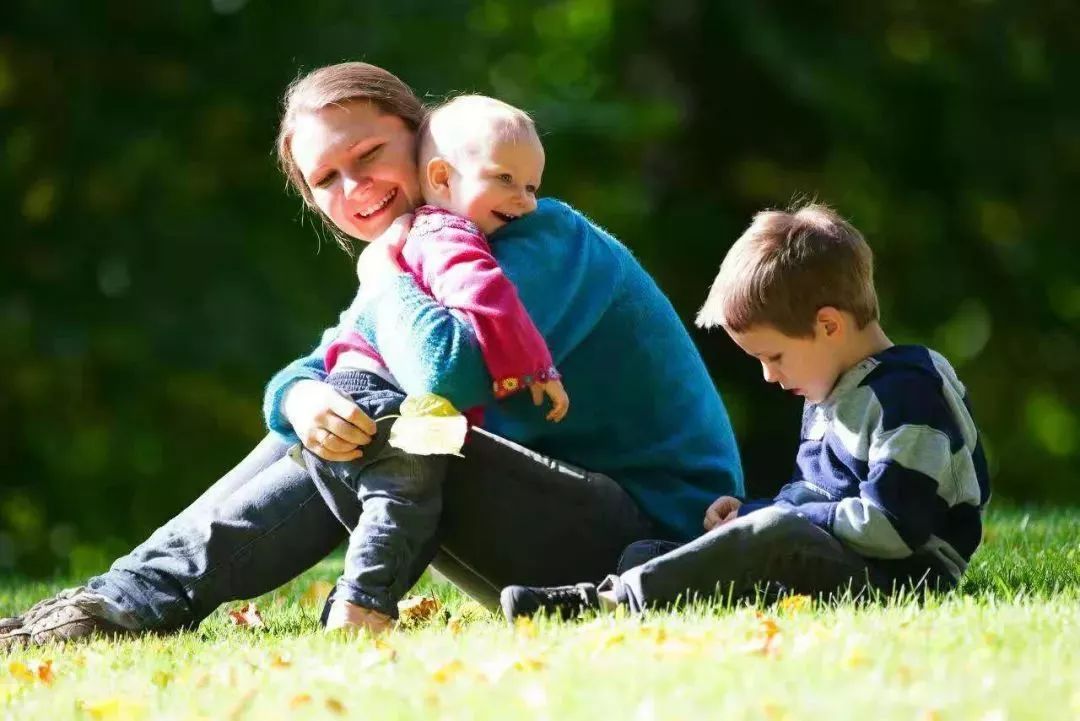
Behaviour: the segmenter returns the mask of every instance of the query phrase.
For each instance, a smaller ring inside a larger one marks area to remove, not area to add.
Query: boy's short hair
[[[751,224],[732,246],[725,257],[706,301],[697,315],[696,322],[699,327],[722,326],[730,331],[743,332],[756,325],[768,325],[791,337],[813,337],[816,312],[827,305],[851,313],[860,329],[879,318],[879,305],[874,287],[872,252],[860,232],[829,207],[814,202],[786,211],[763,211],[756,214]]]
[[[473,141],[482,137],[481,129],[493,134],[500,140],[511,140],[536,133],[535,123],[528,113],[512,105],[491,97],[473,94],[457,96],[431,109],[422,121],[418,130],[418,156],[421,166],[433,156],[445,154],[445,148],[440,146],[454,145],[456,151],[467,150],[461,139]]]

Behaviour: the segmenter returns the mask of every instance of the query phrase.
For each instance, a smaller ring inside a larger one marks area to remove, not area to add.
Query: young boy
[[[507,618],[544,611],[569,618],[588,610],[625,606],[635,612],[697,597],[748,598],[761,591],[827,597],[870,590],[949,589],[956,585],[981,539],[981,513],[990,495],[985,459],[961,382],[944,357],[922,346],[894,346],[882,330],[872,275],[872,253],[859,232],[829,208],[812,203],[790,212],[762,211],[728,252],[696,324],[702,327],[722,326],[737,345],[761,363],[765,380],[806,399],[794,475],[775,498],[745,502],[731,496],[720,497],[705,511],[706,534],[683,546],[661,541],[632,543],[620,560],[618,572],[600,583],[546,588],[511,586],[502,591],[502,605]]]

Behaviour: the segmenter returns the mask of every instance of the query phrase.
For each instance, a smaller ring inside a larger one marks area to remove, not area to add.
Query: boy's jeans
[[[381,612],[393,618],[398,617],[397,602],[415,581],[414,568],[424,568],[435,553],[434,539],[442,507],[442,489],[448,458],[444,455],[417,456],[405,453],[387,443],[392,420],[380,420],[398,413],[405,394],[378,376],[358,369],[330,373],[325,382],[350,398],[377,424],[377,433],[363,450],[362,458],[346,462],[327,462],[304,448],[303,458],[312,480],[328,503],[338,499],[342,488],[347,488],[358,507],[359,516],[341,512],[334,504],[330,507],[350,533],[343,573],[337,583],[333,597]]]
[[[663,541],[639,541],[628,546],[619,562],[618,575],[610,575],[599,587],[599,591],[612,591],[618,601],[634,611],[698,599],[729,598],[734,601],[750,598],[763,591],[769,599],[787,593],[827,597],[850,593],[853,597],[883,586],[882,580],[863,558],[843,545],[829,533],[788,510],[769,507],[733,520],[684,545]]]

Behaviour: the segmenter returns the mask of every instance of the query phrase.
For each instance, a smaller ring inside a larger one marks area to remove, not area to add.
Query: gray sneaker
[[[0,631],[0,652],[54,642],[74,642],[97,635],[117,636],[134,634],[136,631],[107,619],[102,615],[103,597],[80,587],[66,590],[53,597],[43,600],[21,615],[21,625],[6,631]]]

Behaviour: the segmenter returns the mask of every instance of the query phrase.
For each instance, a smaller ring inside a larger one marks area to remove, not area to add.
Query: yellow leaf
[[[52,660],[38,661],[33,663],[33,668],[34,674],[38,680],[47,685],[51,685],[55,679]]]
[[[437,667],[431,674],[431,679],[437,683],[445,683],[465,670],[465,664],[459,659],[454,659]]]
[[[778,605],[780,612],[789,614],[796,613],[806,610],[812,605],[812,600],[810,596],[804,595],[790,595],[783,598]]]
[[[11,675],[18,680],[22,682],[33,682],[35,678],[35,675],[26,664],[20,661],[13,661],[9,663],[8,668]]]
[[[391,428],[388,442],[394,447],[415,455],[429,455],[440,454],[459,455],[465,440],[468,427],[467,420],[447,399],[431,393],[406,397],[400,408],[400,415]]]
[[[400,416],[405,417],[454,417],[461,414],[450,401],[443,397],[433,393],[426,393],[407,396],[400,406]]]
[[[325,580],[319,580],[311,583],[302,595],[300,599],[300,605],[307,607],[321,607],[335,585]]]
[[[291,656],[288,653],[273,653],[270,660],[270,668],[289,668],[292,664]]]
[[[345,707],[342,702],[334,698],[331,697],[326,699],[325,703],[328,710],[338,715],[341,715],[345,713]]]
[[[537,629],[535,624],[531,618],[522,616],[515,619],[514,625],[516,633],[520,636],[526,638],[535,638],[537,635]]]
[[[151,677],[151,682],[156,686],[163,688],[171,682],[173,678],[172,674],[158,669]]]
[[[289,708],[294,709],[312,701],[312,696],[307,693],[301,693],[292,697],[292,698],[289,702]]]
[[[94,721],[136,721],[144,716],[145,706],[142,702],[125,696],[112,696],[89,702],[82,702],[81,707]]]

